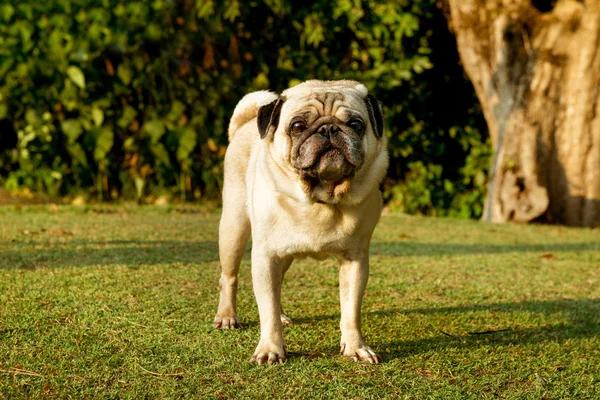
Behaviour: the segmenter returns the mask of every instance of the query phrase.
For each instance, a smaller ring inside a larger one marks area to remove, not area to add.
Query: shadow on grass
[[[177,263],[192,263],[218,261],[218,245],[216,241],[207,241],[191,242],[170,240],[160,241],[126,240],[104,241],[85,241],[75,240],[68,242],[54,243],[41,241],[33,242],[21,242],[0,244],[1,257],[0,262],[0,269],[35,269],[41,267],[85,266],[96,265],[147,265]],[[371,244],[371,254],[375,256],[433,256],[483,254],[501,254],[515,252],[563,252],[600,251],[600,242],[531,244],[499,245],[476,244],[472,245],[449,243],[444,244],[404,242],[376,242]],[[250,256],[248,250],[245,256]]]
[[[568,252],[591,251],[600,251],[600,240],[598,242],[556,243],[522,244],[505,245],[483,244],[472,244],[446,243],[442,244],[436,243],[416,243],[403,241],[391,242],[378,242],[372,243],[370,249],[371,255],[378,256],[429,256],[452,255],[485,254],[500,254],[516,252]]]
[[[561,342],[573,339],[600,337],[600,299],[578,299],[576,300],[548,300],[530,301],[515,303],[501,303],[486,305],[432,309],[422,309],[407,311],[402,314],[412,314],[416,313],[429,314],[445,314],[466,313],[482,311],[503,312],[521,312],[551,314],[556,313],[566,313],[566,321],[553,324],[545,324],[533,327],[526,327],[512,326],[508,324],[489,331],[453,333],[439,331],[439,335],[433,338],[411,340],[391,341],[379,346],[388,359],[403,357],[408,355],[422,353],[442,348],[450,348],[459,349],[479,347],[508,347],[516,345],[532,344],[550,341]]]
[[[404,310],[376,311],[364,314],[369,320],[368,324],[377,324],[377,319],[397,316],[403,318],[413,315],[450,315],[474,313],[473,318],[484,325],[485,317],[477,316],[478,312],[507,313],[536,313],[549,315],[561,312],[561,322],[536,326],[514,326],[495,318],[493,329],[473,332],[464,331],[460,332],[446,331],[431,324],[430,328],[437,336],[427,338],[410,340],[391,340],[385,343],[371,343],[387,360],[444,349],[460,349],[482,347],[506,347],[552,341],[561,342],[572,339],[600,337],[600,299],[553,299],[518,302],[496,303],[480,305],[453,307],[427,308]],[[339,320],[339,314],[323,315],[310,318],[293,318],[295,323],[301,324],[319,320]],[[338,349],[331,349],[332,354]]]
[[[0,269],[26,269],[33,270],[37,268],[48,267],[88,266],[101,265],[105,266],[116,265],[143,265],[210,262],[218,260],[218,247],[216,242],[212,241],[187,242],[181,241],[154,241],[132,240],[118,240],[116,241],[97,242],[91,241],[75,241],[64,243],[44,244],[42,248],[31,248],[31,242],[24,249],[22,244],[10,246],[5,251],[1,246]]]

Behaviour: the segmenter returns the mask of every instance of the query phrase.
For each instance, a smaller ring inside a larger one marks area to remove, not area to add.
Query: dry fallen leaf
[[[66,231],[62,229],[57,229],[56,228],[48,230],[48,233],[59,235],[73,235],[73,233],[71,232]]]

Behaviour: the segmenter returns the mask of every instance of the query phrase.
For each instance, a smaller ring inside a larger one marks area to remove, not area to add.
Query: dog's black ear
[[[369,93],[364,100],[368,111],[371,124],[373,128],[374,132],[377,137],[382,137],[383,133],[383,117],[382,108],[380,104],[375,97],[370,94]]]
[[[265,138],[267,134],[270,127],[272,126],[276,129],[278,124],[281,108],[284,100],[280,97],[270,103],[260,107],[258,111],[257,122],[258,128],[261,138]]]

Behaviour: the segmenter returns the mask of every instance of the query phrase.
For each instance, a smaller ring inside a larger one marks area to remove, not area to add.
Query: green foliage
[[[462,76],[452,38],[434,0],[364,2],[359,0],[308,3],[289,0],[242,1],[94,0],[64,0],[49,2],[19,2],[15,0],[0,6],[0,123],[3,129],[0,150],[0,173],[7,188],[27,187],[54,195],[84,191],[94,193],[98,199],[135,198],[144,202],[166,191],[184,198],[219,198],[222,182],[222,162],[227,143],[226,126],[235,104],[246,92],[261,89],[281,90],[308,78],[331,79],[354,79],[364,82],[383,104],[386,112],[392,168],[384,186],[390,206],[409,212],[429,214],[449,213],[467,217],[480,215],[489,153],[473,92]]]

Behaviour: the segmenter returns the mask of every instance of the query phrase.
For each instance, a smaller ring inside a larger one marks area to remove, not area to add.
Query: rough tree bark
[[[474,86],[485,116],[494,147],[494,157],[489,179],[488,194],[483,219],[496,222],[541,220],[578,226],[600,226],[600,0],[448,0],[450,25],[455,33],[461,61],[467,74]]]

